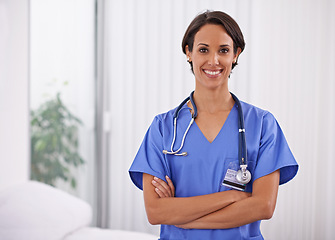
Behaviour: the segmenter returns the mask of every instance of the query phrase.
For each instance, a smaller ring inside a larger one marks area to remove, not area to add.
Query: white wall
[[[28,7],[29,3],[28,0],[0,0],[0,117],[0,190],[5,188],[11,185],[25,181],[29,179],[29,106],[28,87],[29,83],[28,78],[28,34],[29,14]]]

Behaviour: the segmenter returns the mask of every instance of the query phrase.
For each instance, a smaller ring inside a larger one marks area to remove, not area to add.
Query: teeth
[[[204,70],[205,73],[211,75],[216,75],[220,73],[220,69],[219,71],[214,71]]]

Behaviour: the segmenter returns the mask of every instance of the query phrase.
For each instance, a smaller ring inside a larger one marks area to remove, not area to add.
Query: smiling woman
[[[245,45],[241,31],[236,22],[225,13],[208,11],[199,15],[192,21],[185,34],[182,46],[195,78],[195,91],[177,108],[156,116],[151,124],[129,171],[133,183],[144,192],[145,205],[148,221],[152,224],[161,224],[160,240],[171,239],[177,240],[188,239],[263,239],[260,229],[261,220],[271,218],[275,209],[279,185],[289,181],[297,174],[298,166],[289,148],[281,128],[271,113],[244,102],[240,102],[237,97],[229,92],[228,82],[231,71],[237,64],[237,60]],[[174,144],[181,147],[178,150],[174,149]]]
[[[335,189],[331,180],[335,151],[334,144],[335,127],[333,123],[335,118],[335,80],[335,50],[335,29],[335,1],[329,0],[282,1],[208,0],[162,1],[143,0],[126,0],[122,1],[105,1],[106,20],[104,26],[104,52],[107,59],[104,65],[106,80],[110,83],[105,104],[113,114],[106,152],[109,161],[110,201],[109,222],[112,227],[157,233],[159,227],[148,224],[143,206],[142,193],[133,186],[126,173],[152,120],[157,113],[163,113],[176,106],[194,89],[195,80],[185,56],[179,49],[185,32],[189,24],[197,14],[205,9],[217,9],[226,12],[237,21],[243,33],[246,46],[238,58],[238,66],[233,69],[229,82],[229,90],[236,94],[241,100],[271,111],[283,129],[288,143],[298,162],[302,165],[296,177],[288,184],[280,188],[275,214],[271,221],[262,221],[261,227],[264,238],[276,240],[287,239],[333,239],[333,221]],[[178,117],[177,134],[183,134],[186,129]],[[190,142],[190,132],[197,130],[197,125],[193,123],[184,143]],[[167,144],[167,150],[170,151],[173,135]],[[248,143],[248,149],[258,142]],[[185,148],[180,152],[187,151],[191,154],[191,150]],[[246,129],[246,138],[250,134],[250,130]],[[181,160],[175,160],[176,164],[182,164]],[[196,188],[193,183],[189,188]],[[176,142],[176,148],[181,146]],[[190,162],[190,168],[195,166]]]

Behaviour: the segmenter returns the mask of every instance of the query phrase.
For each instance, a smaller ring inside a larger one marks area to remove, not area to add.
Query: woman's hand
[[[174,197],[175,195],[175,189],[173,184],[171,180],[167,175],[166,177],[167,183],[164,181],[156,177],[155,176],[153,182],[152,180],[152,184],[155,188],[155,191],[158,195],[161,198],[170,197]]]

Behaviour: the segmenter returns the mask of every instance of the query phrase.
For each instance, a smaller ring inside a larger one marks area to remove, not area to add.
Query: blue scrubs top
[[[175,197],[188,197],[213,193],[220,191],[232,190],[222,184],[228,169],[239,170],[238,151],[238,112],[236,103],[227,118],[221,130],[212,143],[208,142],[194,121],[187,135],[181,152],[187,151],[187,156],[166,155],[162,153],[163,149],[170,151],[173,138],[173,116],[175,109],[155,117],[145,136],[138,152],[129,171],[133,183],[142,190],[142,174],[146,173],[164,180],[166,175],[170,177],[175,185]],[[251,181],[247,184],[246,191],[252,193],[252,184],[257,179],[280,169],[280,184],[286,183],[296,175],[298,169],[298,165],[290,150],[281,128],[272,114],[249,104],[241,102],[245,122],[248,163],[248,169],[252,175]],[[263,239],[260,230],[260,220],[256,222],[235,228],[227,229],[183,229],[170,225],[161,225],[160,239],[165,240],[169,239],[178,240],[186,239],[199,240],[209,239],[213,240],[249,239]],[[185,104],[181,110],[177,120],[177,132],[174,150],[179,148],[186,129],[191,119],[190,108]]]

